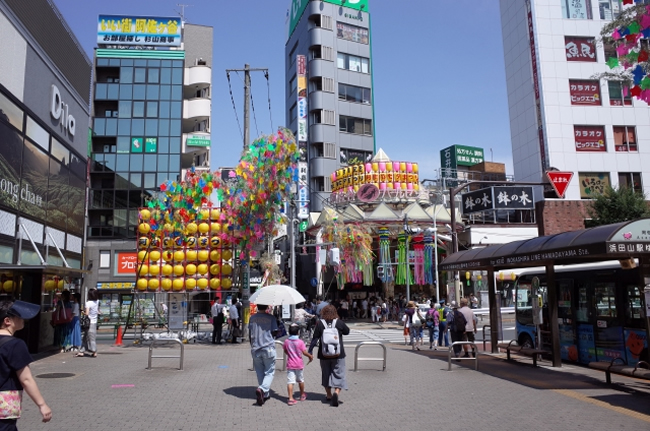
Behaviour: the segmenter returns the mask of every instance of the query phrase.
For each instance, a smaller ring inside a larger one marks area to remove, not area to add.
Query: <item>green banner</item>
[[[157,151],[157,138],[146,138],[145,143],[145,153],[156,153]]]
[[[292,0],[289,8],[287,17],[289,24],[287,36],[287,40],[290,38],[296,26],[303,14],[310,0]],[[368,0],[345,0],[345,3],[341,0],[322,0],[325,2],[351,9],[365,11],[363,12],[368,12]]]
[[[187,138],[186,143],[187,146],[208,147],[210,147],[211,142],[210,137],[211,136],[192,135]]]
[[[138,137],[134,137],[132,138],[131,139],[131,153],[142,153],[143,151],[143,138]]]

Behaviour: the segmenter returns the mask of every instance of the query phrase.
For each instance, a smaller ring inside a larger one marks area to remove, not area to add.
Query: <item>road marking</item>
[[[572,390],[560,389],[554,389],[553,391],[560,394],[582,401],[604,408],[620,413],[624,415],[638,419],[642,421],[650,423],[650,416],[639,412],[622,407],[614,406],[606,402],[599,400],[591,398],[590,397]]]
[[[111,388],[128,388],[135,387],[135,385],[133,384],[118,384],[116,385],[112,385]]]

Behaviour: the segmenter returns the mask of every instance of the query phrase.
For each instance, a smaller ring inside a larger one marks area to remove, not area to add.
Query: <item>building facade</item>
[[[110,318],[116,320],[124,303],[129,304],[134,286],[137,257],[135,240],[138,221],[138,209],[159,192],[161,183],[181,180],[189,169],[210,170],[211,87],[213,28],[184,23],[177,17],[100,16],[98,20],[98,45],[95,51],[92,111],[92,136],[88,222],[87,262],[90,273],[86,278],[86,286],[99,288],[102,306],[110,307]],[[152,292],[148,301],[154,300]]]
[[[616,56],[616,51],[601,42],[596,42],[602,28],[621,11],[619,0],[585,0],[577,2],[562,0],[501,0],[500,4],[515,180],[520,181],[545,181],[545,171],[552,170],[573,172],[564,200],[555,199],[546,191],[546,198],[537,206],[540,234],[550,234],[563,231],[584,228],[584,221],[588,216],[584,203],[608,187],[628,186],[648,194],[650,190],[650,118],[647,103],[631,98],[617,81],[593,78],[597,74],[608,71],[607,59]],[[538,199],[545,195],[536,193]]]
[[[320,212],[331,191],[330,175],[341,167],[369,160],[375,151],[370,15],[368,11],[368,0],[345,1],[337,0],[311,1],[291,1],[288,19],[288,38],[285,46],[286,106],[286,124],[294,132],[301,147],[301,187],[304,191],[300,196],[302,212]]]
[[[4,41],[0,46],[0,285],[2,289],[0,299],[14,298],[42,305],[42,314],[26,323],[26,330],[17,334],[27,340],[30,351],[35,352],[52,345],[53,333],[49,324],[55,289],[78,290],[81,282],[85,229],[89,109],[91,74],[91,61],[52,2],[45,0],[33,0],[28,3],[20,0],[0,0],[0,32]]]

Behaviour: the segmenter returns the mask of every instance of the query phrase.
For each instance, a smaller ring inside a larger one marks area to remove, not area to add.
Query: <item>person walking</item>
[[[304,376],[303,374],[304,366],[303,355],[309,358],[309,364],[313,359],[313,355],[308,353],[303,340],[300,339],[298,335],[301,327],[297,324],[292,324],[289,328],[289,337],[283,342],[283,347],[287,360],[286,366],[287,370],[288,405],[291,406],[298,404],[294,397],[294,385],[297,381],[299,385],[300,395],[300,401],[304,401],[308,398],[305,392]]]
[[[461,298],[460,303],[461,307],[458,311],[464,315],[466,325],[464,333],[462,337],[463,341],[475,342],[475,335],[477,331],[476,321],[474,313],[468,306],[469,302],[467,298]],[[465,352],[463,357],[469,357],[469,345],[465,344],[463,348]],[[472,350],[472,355],[476,358],[476,352],[474,348]]]
[[[251,351],[251,355],[253,359],[253,366],[256,373],[258,384],[256,391],[257,404],[261,407],[270,396],[270,389],[274,376],[275,369],[276,353],[274,341],[278,328],[277,321],[274,315],[267,313],[268,305],[261,304],[257,304],[257,312],[250,317],[249,324],[249,331]]]
[[[237,304],[238,299],[235,297],[229,311],[231,323],[230,333],[231,341],[234,345],[238,343],[237,339],[240,335],[239,322],[239,310]]]
[[[72,296],[72,312],[73,318],[70,324],[70,343],[72,347],[72,351],[80,351],[82,344],[81,329],[80,320],[81,312],[80,307],[81,295],[78,293],[74,293]]]
[[[463,314],[458,309],[458,305],[456,301],[452,301],[451,304],[452,312],[448,314],[447,318],[447,322],[449,329],[451,337],[452,344],[457,341],[463,341],[465,330],[466,322]],[[454,346],[453,350],[456,357],[459,357],[461,352],[462,348],[461,346]]]
[[[212,319],[213,327],[212,340],[212,344],[222,344],[222,333],[224,321],[224,315],[223,311],[226,306],[224,302],[220,303],[217,297],[211,308]]]
[[[412,350],[420,350],[418,343],[418,339],[421,339],[420,331],[421,331],[424,319],[416,305],[414,301],[408,301],[403,319],[405,323],[405,328],[408,328],[408,332],[410,336],[410,343],[412,347]]]
[[[331,406],[338,407],[339,403],[339,396],[342,389],[348,390],[346,375],[345,354],[343,339],[343,335],[348,335],[350,331],[349,327],[341,320],[340,320],[335,307],[328,305],[321,311],[321,318],[317,323],[312,341],[308,350],[311,355],[314,348],[318,343],[318,359],[320,360],[322,384],[326,391],[326,400],[330,402]]]
[[[426,320],[426,324],[429,331],[429,349],[437,350],[439,334],[439,315],[438,311],[434,306],[427,311]]]
[[[38,407],[42,417],[42,422],[49,422],[52,418],[52,411],[45,401],[32,374],[29,365],[33,360],[24,341],[13,336],[15,332],[19,331],[24,328],[24,321],[35,317],[40,311],[40,305],[19,301],[0,301],[0,381],[4,382],[0,386],[0,429],[9,431],[17,429],[16,425],[21,413],[22,390],[26,392]]]
[[[448,323],[447,318],[451,312],[450,308],[446,304],[444,300],[440,300],[440,307],[438,308],[439,320],[439,327],[438,344],[441,348],[443,345],[443,339],[444,341],[444,346],[449,348],[449,337],[447,331],[448,327]]]
[[[368,317],[368,299],[366,298],[365,297],[362,301],[361,305],[362,309],[362,317],[363,319],[367,319]]]
[[[87,295],[87,300],[85,304],[85,313],[90,319],[90,326],[85,335],[85,351],[77,354],[76,356],[81,357],[85,356],[87,354],[94,358],[97,357],[96,339],[98,315],[100,314],[99,309],[98,292],[96,288],[90,288]]]
[[[69,290],[64,290],[56,304],[55,310],[52,314],[52,324],[54,327],[54,344],[59,348],[61,353],[65,352],[71,349],[71,340],[70,333],[71,329],[70,324],[73,318],[71,296]]]

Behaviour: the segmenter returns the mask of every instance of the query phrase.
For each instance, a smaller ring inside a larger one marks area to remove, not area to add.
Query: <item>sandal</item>
[[[290,400],[288,400],[288,404],[289,406],[293,406],[297,404],[297,401],[294,399]]]
[[[302,394],[300,397],[300,401],[304,401],[308,398],[307,397],[306,393]]]

